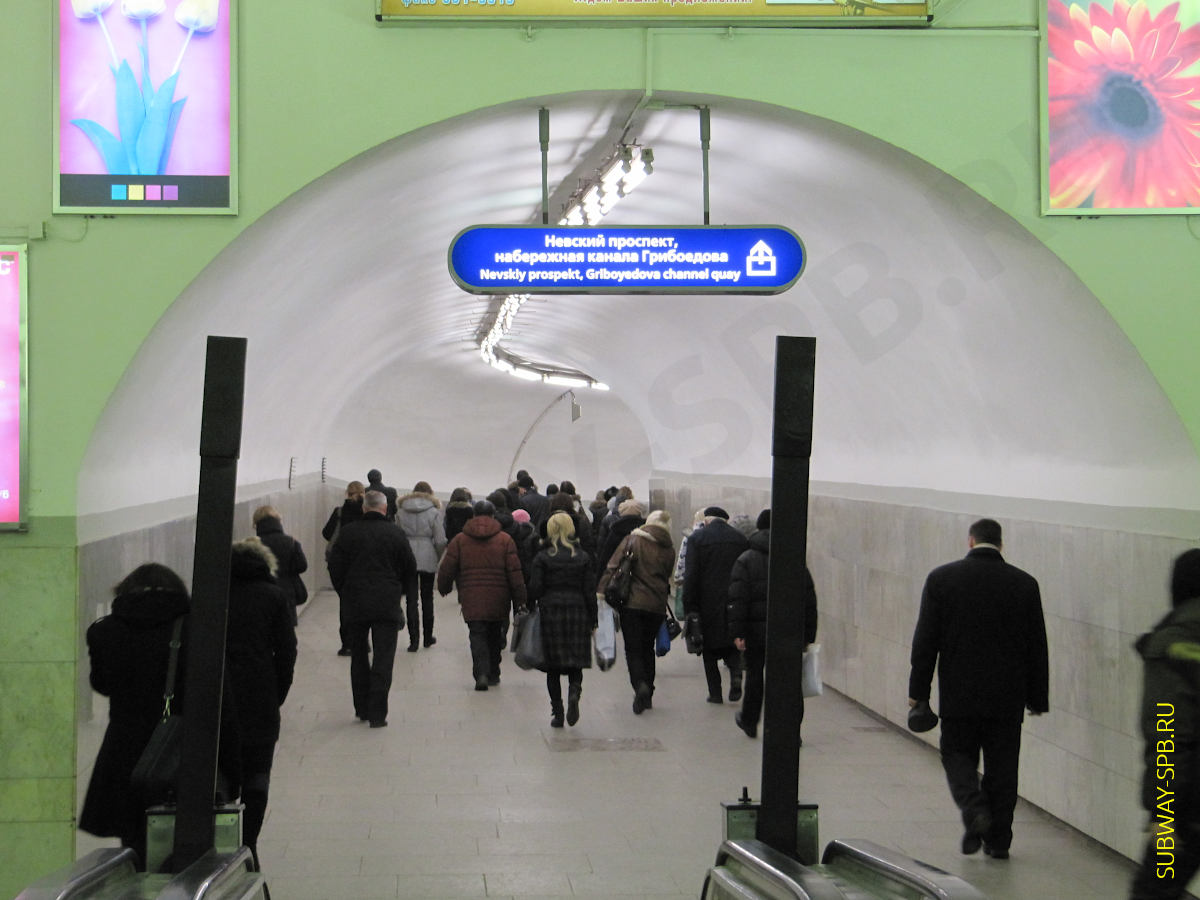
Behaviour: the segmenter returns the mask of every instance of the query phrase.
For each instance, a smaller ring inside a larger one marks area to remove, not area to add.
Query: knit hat
[[[650,512],[647,518],[646,525],[657,525],[669,531],[671,524],[671,518],[669,512],[663,509],[659,509]]]
[[[762,510],[758,516],[755,524],[757,529],[764,530],[771,528],[771,512],[770,507],[766,509]]]
[[[531,521],[529,513],[523,509],[517,509],[512,512],[512,517],[515,522],[522,523],[527,523]]]
[[[722,508],[718,506],[709,506],[704,511],[705,518],[714,517],[718,517],[727,520],[729,519],[729,514]]]
[[[645,516],[645,505],[640,501],[632,498],[622,502],[617,509],[620,516],[634,515]]]

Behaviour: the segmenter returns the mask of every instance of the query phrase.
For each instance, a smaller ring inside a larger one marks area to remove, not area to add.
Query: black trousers
[[[755,727],[759,722],[762,711],[764,690],[765,648],[748,640],[744,654],[745,682],[742,706],[742,719],[743,727]],[[801,722],[804,714],[804,700],[802,695],[796,698],[796,704],[799,708]]]
[[[504,642],[504,637],[507,630],[507,621],[492,621],[476,620],[467,622],[469,634],[469,643],[472,660],[472,674],[477,683],[484,680],[497,681],[500,676],[500,664]]]
[[[731,645],[726,647],[715,649],[703,648],[702,657],[710,697],[722,697],[722,682],[718,665],[721,660],[725,662],[730,671],[732,680],[741,676],[741,652]]]
[[[562,697],[561,678],[563,674],[567,675],[569,688],[581,687],[583,678],[583,671],[579,668],[570,668],[568,669],[557,669],[546,672],[546,681],[548,693],[551,704],[552,713],[561,714],[563,707]]]
[[[1151,820],[1151,835],[1148,839],[1141,867],[1135,875],[1130,900],[1174,900],[1184,897],[1188,884],[1200,868],[1200,821],[1186,821],[1185,817],[1192,818],[1185,809],[1182,813],[1177,807],[1173,835],[1158,835],[1155,822]]]
[[[418,645],[418,639],[422,634],[426,643],[433,637],[434,615],[434,587],[435,573],[420,571],[418,575],[419,585],[419,599],[410,595],[406,597],[406,605],[407,627],[410,645]]]
[[[388,713],[388,695],[390,690],[399,630],[399,624],[393,620],[365,623],[347,623],[346,628],[350,641],[351,656],[350,675],[353,700],[356,716],[375,722],[386,721]]]
[[[665,614],[629,609],[620,610],[620,626],[623,639],[626,663],[630,682],[636,692],[640,683],[645,683],[653,694],[655,682],[656,664],[655,643],[657,635],[665,618]]]
[[[270,778],[275,742],[259,744],[243,744],[241,748],[243,819],[243,843],[253,851],[257,864],[257,839],[261,831],[267,809]]]
[[[941,722],[941,759],[952,796],[961,813],[964,826],[968,826],[979,813],[987,813],[991,819],[991,828],[982,838],[990,847],[1006,851],[1012,842],[1012,820],[1017,799],[1018,769],[1021,735],[1020,719],[952,718],[942,717]],[[981,752],[983,759],[983,777],[979,777],[978,770]]]

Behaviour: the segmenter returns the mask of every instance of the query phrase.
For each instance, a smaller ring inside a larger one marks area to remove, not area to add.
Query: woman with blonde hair
[[[619,544],[612,554],[596,589],[601,594],[618,567],[627,549],[632,550],[631,593],[628,603],[619,613],[628,673],[634,691],[633,712],[638,715],[652,707],[656,671],[655,640],[665,619],[675,557],[675,552],[670,531],[671,519],[666,510],[655,510]]]
[[[579,547],[572,518],[567,512],[555,512],[546,522],[546,545],[532,561],[528,591],[529,601],[540,608],[545,661],[543,665],[552,712],[551,727],[563,728],[564,718],[561,678],[564,673],[568,680],[568,695],[565,716],[566,723],[573,727],[579,719],[579,704],[582,688],[583,669],[591,666],[591,636],[597,625],[594,569],[590,555]]]

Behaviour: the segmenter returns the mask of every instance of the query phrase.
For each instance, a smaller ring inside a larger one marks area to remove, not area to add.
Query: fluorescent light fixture
[[[581,377],[547,373],[543,375],[543,379],[546,383],[556,385],[567,387],[587,387],[591,380]]]
[[[557,224],[561,226],[589,226],[598,224],[615,206],[621,198],[629,195],[653,170],[653,150],[636,144],[619,144],[597,169],[595,177],[581,181],[569,199]],[[494,368],[523,379],[568,387],[586,387],[607,392],[609,386],[591,378],[581,371],[528,363],[506,352],[500,343],[512,330],[521,307],[530,299],[530,294],[513,294],[504,297],[488,331],[479,340],[478,348],[483,361]]]

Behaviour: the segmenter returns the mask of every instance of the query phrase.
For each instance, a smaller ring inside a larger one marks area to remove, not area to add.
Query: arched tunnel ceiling
[[[123,378],[97,426],[80,474],[79,513],[97,513],[194,493],[205,335],[242,335],[250,340],[240,484],[285,478],[293,457],[300,473],[317,471],[323,458],[334,477],[359,478],[372,465],[402,487],[421,477],[443,491],[458,483],[486,490],[505,481],[515,456],[542,482],[571,476],[584,491],[662,471],[769,476],[774,335],[817,336],[813,479],[1130,506],[1200,508],[1197,453],[1156,381],[1096,299],[1058,259],[1006,215],[944,173],[892,146],[833,122],[763,104],[712,97],[585,93],[516,102],[443,122],[375,147],[303,189],[253,225],[214,260],[163,316]],[[623,135],[655,150],[655,173],[612,211],[605,224],[698,224],[703,221],[698,104],[711,106],[711,222],[786,225],[803,237],[809,262],[797,286],[779,296],[539,296],[524,306],[505,346],[522,357],[580,368],[613,388],[610,393],[578,391],[585,417],[572,425],[565,410],[538,419],[563,389],[524,382],[485,367],[472,343],[489,301],[463,293],[449,278],[445,253],[454,234],[471,224],[540,222],[541,178],[537,110],[549,107],[551,212]]]

